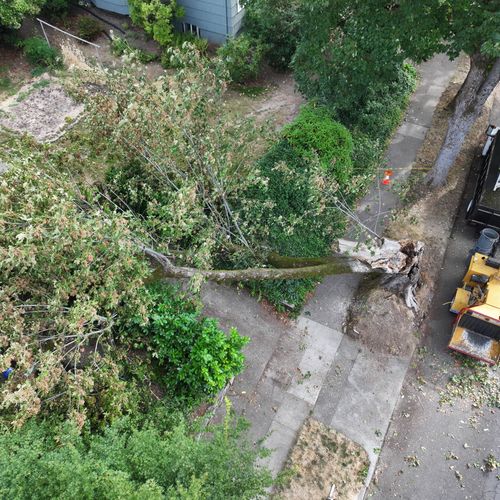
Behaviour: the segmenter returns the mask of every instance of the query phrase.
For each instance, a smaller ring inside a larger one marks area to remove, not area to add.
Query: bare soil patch
[[[268,121],[272,127],[278,130],[288,123],[292,121],[305,101],[295,87],[295,82],[291,73],[279,73],[267,67],[258,81],[252,83],[252,86],[257,86],[263,89],[262,93],[255,97],[244,95],[237,90],[229,90],[226,94],[226,104],[229,112],[236,115],[254,117],[259,124]]]
[[[323,499],[328,496],[331,486],[335,483],[335,498],[339,500],[353,500],[357,498],[364,484],[364,480],[369,464],[368,455],[361,446],[313,419],[308,419],[304,424],[299,434],[297,442],[290,455],[287,466],[292,469],[295,473],[287,487],[278,492],[278,498],[285,500]]]
[[[0,51],[0,101],[15,93],[23,82],[31,77],[31,67],[24,58],[20,49],[12,47],[1,46]]]
[[[449,175],[447,184],[440,189],[431,191],[417,190],[413,204],[402,208],[388,225],[385,235],[390,238],[420,240],[426,245],[421,263],[421,285],[416,295],[421,309],[416,313],[408,309],[401,298],[393,296],[368,281],[361,288],[350,309],[347,332],[358,339],[374,351],[403,356],[411,355],[418,342],[418,337],[415,333],[429,306],[444,256],[458,206],[461,200],[462,194],[470,167],[487,126],[489,111],[492,102],[491,97],[464,144],[459,157]],[[433,117],[433,121],[415,161],[413,168],[417,175],[423,176],[423,170],[431,168],[440,149],[447,131],[447,125],[451,112],[451,103],[466,76],[468,69],[468,58],[461,58],[457,70],[447,89],[442,95]]]
[[[413,311],[406,306],[405,301],[372,283],[362,282],[358,293],[349,310],[348,333],[354,338],[358,339],[373,351],[399,356],[404,356],[412,353],[418,341],[418,337],[414,323],[415,319]]]
[[[84,109],[83,105],[75,102],[55,79],[47,75],[42,76],[23,86],[17,94],[9,98],[0,104],[0,125],[19,133],[26,133],[34,137],[37,141],[48,142],[57,139],[63,133],[65,128],[75,122]]]

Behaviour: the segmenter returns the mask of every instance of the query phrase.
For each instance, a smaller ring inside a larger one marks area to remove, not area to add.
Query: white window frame
[[[244,9],[243,5],[242,7],[239,0],[236,0],[236,12],[237,14],[241,12]]]
[[[200,30],[198,26],[185,22],[182,23],[182,28],[184,33],[190,33],[198,37],[200,37]]]

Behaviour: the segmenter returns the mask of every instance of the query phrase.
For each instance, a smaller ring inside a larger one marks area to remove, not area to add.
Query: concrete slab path
[[[434,111],[456,68],[456,61],[451,61],[444,55],[438,55],[418,67],[420,78],[418,86],[411,99],[403,121],[395,133],[388,148],[386,155],[386,167],[393,170],[393,185],[401,182],[409,175],[418,151],[431,124]],[[371,189],[358,205],[358,213],[360,220],[376,232],[382,233],[391,212],[399,204],[399,198],[396,192],[389,187],[383,186],[379,183],[374,183]],[[382,171],[378,176],[382,178]]]
[[[250,434],[255,441],[264,439],[264,445],[273,451],[263,462],[276,474],[281,470],[296,439],[298,430],[306,418],[311,415],[362,445],[370,455],[371,465],[367,483],[372,475],[408,366],[410,359],[374,353],[342,333],[348,307],[358,287],[359,277],[354,275],[329,276],[317,288],[313,296],[296,322],[285,323],[243,291],[237,292],[232,288],[211,284],[206,285],[203,298],[209,313],[220,317],[224,326],[236,326],[241,333],[250,337],[252,341],[246,346],[247,368],[236,380],[228,392],[236,412],[246,417],[252,423]],[[456,65],[440,55],[419,67],[421,79],[417,90],[412,98],[404,121],[397,131],[387,153],[387,162],[396,170],[396,178],[400,179],[407,175],[432,119],[432,115],[441,93],[446,87]],[[380,230],[383,226],[385,218],[380,212],[396,207],[397,197],[390,191],[381,191],[377,186],[360,202],[359,213],[371,227]]]

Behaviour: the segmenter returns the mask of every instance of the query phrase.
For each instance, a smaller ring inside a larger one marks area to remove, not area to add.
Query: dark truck
[[[480,164],[473,198],[469,203],[466,214],[466,219],[469,223],[482,226],[489,227],[500,230],[500,134],[498,133],[500,127],[490,125],[486,131],[487,139],[481,154]]]

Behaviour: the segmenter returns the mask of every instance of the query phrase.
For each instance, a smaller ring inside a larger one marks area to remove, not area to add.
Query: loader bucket
[[[449,344],[449,348],[456,351],[492,365],[497,363],[500,358],[500,343],[494,339],[458,326],[456,326],[454,330],[452,338]]]

